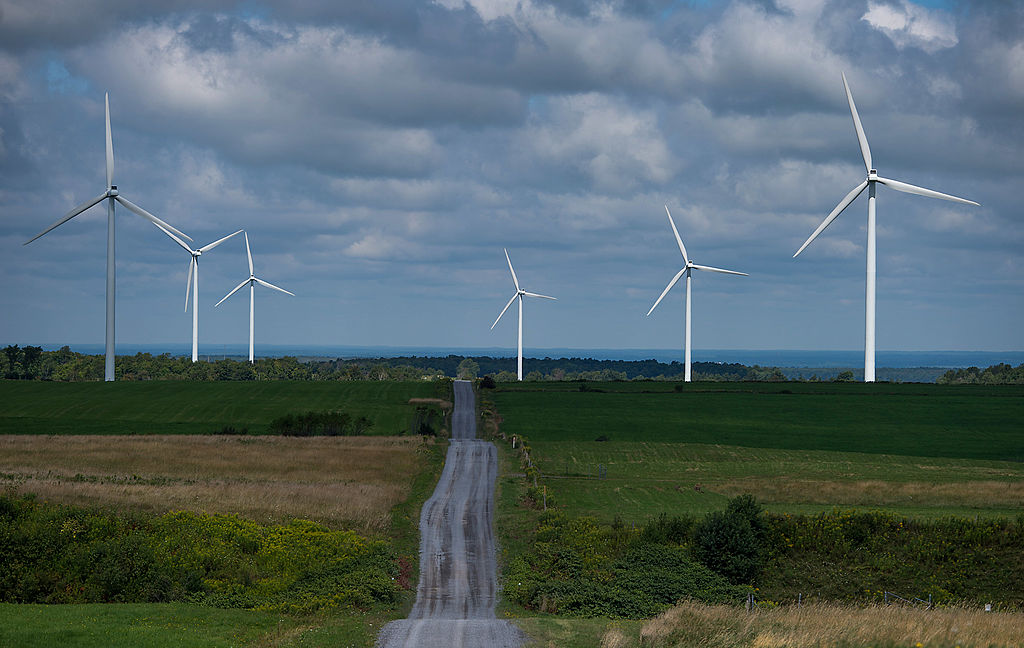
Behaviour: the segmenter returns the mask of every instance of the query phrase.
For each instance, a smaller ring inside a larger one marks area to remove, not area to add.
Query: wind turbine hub
[[[874,169],[870,169],[868,172],[868,178],[871,179],[876,179],[877,177],[877,171]]]
[[[119,192],[116,185],[112,185],[108,190],[107,194],[109,197],[113,197],[117,196]]]

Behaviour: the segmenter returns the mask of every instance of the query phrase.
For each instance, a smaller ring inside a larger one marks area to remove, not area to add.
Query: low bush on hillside
[[[635,619],[652,616],[685,599],[714,603],[742,604],[748,591],[769,605],[797,599],[881,604],[886,591],[933,601],[936,605],[994,603],[998,609],[1024,609],[1024,520],[951,518],[929,521],[912,520],[888,513],[837,511],[815,515],[765,514],[751,495],[731,499],[726,510],[700,517],[663,515],[637,528],[617,520],[609,524],[552,511],[542,514],[525,550],[512,557],[505,569],[505,597],[529,610],[578,616],[604,616]]]
[[[505,569],[505,594],[513,601],[529,609],[545,612],[587,617],[644,618],[659,613],[685,597],[710,603],[739,601],[746,595],[747,588],[733,586],[725,579],[694,560],[687,548],[656,543],[644,539],[642,531],[622,524],[601,525],[591,518],[570,518],[560,511],[542,514],[530,552],[515,557]]]
[[[397,603],[402,590],[395,580],[401,571],[392,548],[384,541],[371,541],[351,531],[335,531],[309,521],[296,520],[284,525],[263,526],[236,516],[175,512],[160,516],[108,512],[42,504],[31,499],[0,496],[0,601],[18,603],[164,602],[183,601],[222,607],[300,613],[335,607],[366,608]]]
[[[354,417],[344,412],[332,411],[313,411],[297,414],[290,414],[274,419],[270,424],[270,433],[286,436],[357,436],[366,433],[372,426],[372,422],[364,416]]]

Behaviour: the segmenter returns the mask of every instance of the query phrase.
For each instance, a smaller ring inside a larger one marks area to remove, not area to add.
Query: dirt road
[[[467,381],[456,381],[451,441],[444,469],[434,492],[421,511],[420,578],[415,605],[408,619],[394,621],[383,628],[377,642],[378,648],[514,648],[524,643],[526,636],[509,622],[495,618],[496,576],[495,546],[492,528],[497,455],[493,444],[476,439],[476,419],[472,384]]]

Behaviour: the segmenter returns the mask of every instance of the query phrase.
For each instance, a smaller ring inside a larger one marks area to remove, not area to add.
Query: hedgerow
[[[34,603],[141,602],[190,601],[214,606],[303,613],[334,607],[368,608],[396,603],[400,595],[398,560],[387,542],[369,540],[353,532],[332,530],[309,521],[295,520],[288,524],[265,526],[237,516],[174,512],[159,516],[110,512],[41,504],[30,498],[0,497],[0,601]]]

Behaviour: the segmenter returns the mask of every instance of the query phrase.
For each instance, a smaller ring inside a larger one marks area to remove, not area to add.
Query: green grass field
[[[676,392],[674,383],[589,383],[581,393],[579,383],[526,383],[503,386],[485,395],[497,405],[504,433],[525,435],[533,448],[536,462],[558,502],[573,514],[640,522],[661,513],[700,513],[723,508],[728,498],[749,491],[771,510],[803,514],[839,508],[878,508],[918,517],[1016,515],[1024,510],[1024,387],[808,383],[693,383]],[[598,464],[604,466],[606,479],[598,479]]]
[[[127,604],[37,605],[0,604],[0,645],[22,648],[51,648],[58,646],[81,648],[227,648],[246,646],[305,647],[372,646],[377,629],[386,621],[383,615],[354,613],[327,615],[306,618],[244,610],[223,609],[183,604]]]
[[[325,410],[341,410],[355,416],[365,416],[373,422],[372,434],[400,434],[408,432],[414,407],[407,404],[410,398],[434,397],[439,388],[437,383],[423,381],[411,382],[362,381],[344,382],[281,381],[253,382],[200,382],[178,381],[56,383],[22,381],[0,381],[0,434],[197,434],[217,432],[225,426],[248,429],[251,434],[265,433],[273,419],[286,414]]]

